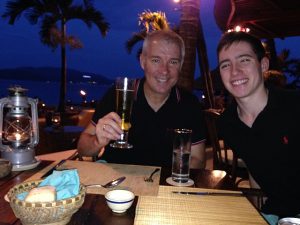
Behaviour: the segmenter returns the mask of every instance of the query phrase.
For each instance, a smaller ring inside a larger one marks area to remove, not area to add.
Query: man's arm
[[[90,123],[86,128],[81,134],[77,145],[77,148],[79,155],[84,156],[93,156],[99,154],[100,150],[102,150],[104,146],[101,146],[99,143],[95,134],[96,132],[96,128],[94,124]]]
[[[121,128],[121,120],[119,116],[115,112],[111,112],[106,115],[97,121],[97,125],[92,122],[90,123],[80,136],[78,143],[77,148],[79,155],[84,156],[90,156],[99,155],[103,155],[104,147],[112,140],[116,140],[120,138],[120,134],[123,132]]]
[[[260,187],[254,179],[250,173],[251,172],[248,172],[249,176],[249,181],[251,189],[252,188],[260,189]]]
[[[192,145],[191,150],[191,157],[190,168],[199,169],[199,168],[204,169],[206,166],[206,156],[205,147],[205,143],[204,141],[200,143],[195,145]]]

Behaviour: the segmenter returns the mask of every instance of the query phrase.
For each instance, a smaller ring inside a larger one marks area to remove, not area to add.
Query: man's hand
[[[99,119],[96,125],[95,135],[96,135],[98,143],[98,145],[103,146],[107,145],[111,140],[116,140],[120,138],[120,136],[123,132],[121,128],[121,119],[118,114],[114,112],[111,112]]]

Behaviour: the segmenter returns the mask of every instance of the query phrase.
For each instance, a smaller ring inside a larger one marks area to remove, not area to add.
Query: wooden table
[[[134,221],[138,197],[136,197],[133,205],[125,214],[121,215],[114,214],[107,206],[103,195],[87,194],[83,205],[78,212],[74,214],[69,224],[84,224],[91,225],[95,224],[130,225],[134,224]],[[54,156],[41,156],[42,162],[37,168],[31,170],[18,172],[13,172],[7,177],[0,179],[0,225],[17,224],[21,224],[19,220],[14,215],[10,207],[9,203],[4,200],[4,197],[8,190],[15,185],[20,183],[33,176],[39,176],[52,168],[61,159],[57,156],[64,153],[55,153]],[[231,183],[227,176],[223,176],[220,171],[196,170],[191,170],[190,176],[195,182],[195,187],[225,189],[230,189]],[[166,184],[165,180],[170,174],[170,170],[162,170],[160,184]],[[55,162],[51,161],[46,161],[45,158],[52,159],[57,159]],[[75,152],[69,150],[67,153],[71,155]],[[65,154],[62,158],[66,158]]]

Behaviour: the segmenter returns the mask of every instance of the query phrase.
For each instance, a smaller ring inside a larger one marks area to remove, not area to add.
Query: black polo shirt
[[[120,163],[144,165],[150,165],[171,167],[172,161],[172,130],[176,128],[185,128],[193,130],[192,141],[195,144],[205,141],[205,125],[201,106],[196,96],[174,87],[168,99],[160,109],[156,113],[149,105],[145,97],[143,87],[144,79],[138,81],[137,89],[132,111],[131,122],[132,126],[129,131],[129,143],[133,144],[133,149],[115,149],[107,145],[104,154],[102,158],[112,163]],[[96,124],[97,120],[110,112],[115,110],[115,89],[112,87],[101,100],[97,107],[92,121]]]
[[[300,94],[299,92],[269,88],[269,95],[267,105],[255,120],[251,128],[244,124],[238,117],[236,103],[234,103],[221,115],[219,126],[222,135],[227,143],[235,152],[238,156],[244,160],[249,170],[253,177],[260,186],[268,198],[267,203],[263,206],[262,211],[269,214],[275,214],[281,216],[294,216],[300,212],[300,186],[299,182],[300,170],[300,106]]]

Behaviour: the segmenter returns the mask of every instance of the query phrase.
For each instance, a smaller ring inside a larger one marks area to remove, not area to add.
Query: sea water
[[[57,106],[59,101],[60,86],[60,82],[50,81],[42,81],[20,80],[14,80],[0,79],[0,98],[7,97],[8,95],[8,88],[17,85],[22,87],[28,89],[27,96],[31,98],[37,98],[41,101],[48,105]],[[86,83],[68,83],[66,90],[66,100],[72,104],[78,104],[82,103],[82,98],[80,95],[80,90],[84,90],[87,94],[86,99],[90,103],[92,100],[97,101],[101,98],[110,86],[111,85],[106,85]]]

